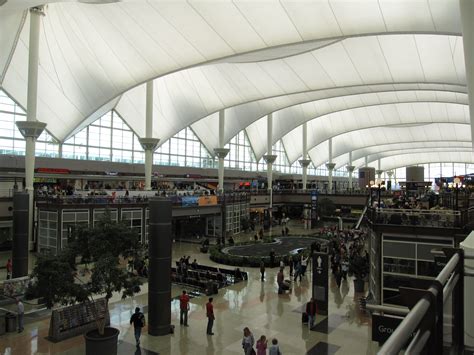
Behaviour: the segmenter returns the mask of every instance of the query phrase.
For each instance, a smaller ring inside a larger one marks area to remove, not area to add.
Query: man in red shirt
[[[212,331],[213,324],[215,317],[214,318],[213,308],[212,301],[213,303],[213,298],[211,297],[206,305],[206,314],[208,319],[207,332],[208,335],[214,335],[214,333]]]
[[[186,326],[187,328],[188,324],[188,319],[189,303],[190,299],[186,292],[186,290],[182,290],[182,294],[180,297],[180,324]],[[184,317],[184,322],[183,320]]]

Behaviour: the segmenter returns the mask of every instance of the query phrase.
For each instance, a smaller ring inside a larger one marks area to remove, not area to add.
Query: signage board
[[[218,203],[217,196],[213,195],[209,195],[205,196],[200,196],[198,201],[198,205],[201,206],[211,205],[215,205]]]
[[[313,252],[312,259],[313,270],[312,279],[312,295],[315,300],[317,305],[318,313],[324,315],[328,314],[328,296],[329,282],[328,278],[329,274],[328,255],[327,253],[317,252]]]
[[[384,343],[392,334],[403,320],[403,317],[383,315],[372,314],[372,341],[376,341],[380,343]],[[408,340],[411,340],[414,335],[413,333]]]

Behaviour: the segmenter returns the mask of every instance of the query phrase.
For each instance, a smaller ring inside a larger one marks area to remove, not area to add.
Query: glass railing
[[[452,228],[458,228],[463,226],[465,220],[464,215],[468,211],[457,211],[445,209],[435,209],[431,210],[415,209],[370,208],[368,208],[367,215],[368,220],[374,224],[391,225],[397,225],[421,227]]]

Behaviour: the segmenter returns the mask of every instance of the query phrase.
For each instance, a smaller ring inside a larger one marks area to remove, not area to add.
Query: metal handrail
[[[398,354],[411,335],[415,332],[429,310],[431,303],[427,296],[425,296],[419,300],[384,344],[378,353],[380,355],[393,355]],[[443,294],[443,301],[445,301],[445,297],[449,296],[456,283],[459,278],[452,278],[451,275],[457,266],[461,256],[456,252],[451,258],[439,274],[436,279],[444,288],[442,289],[448,291]],[[422,336],[416,337],[412,341],[409,346],[412,350],[422,348],[426,343],[426,331]],[[438,289],[432,286],[427,290],[430,292],[436,297],[438,296]]]
[[[428,330],[427,330],[422,333],[421,330],[418,330],[415,336],[412,341],[407,348],[405,352],[405,355],[417,355],[421,353],[427,342],[431,334],[432,333]]]
[[[366,309],[373,311],[381,312],[396,315],[406,316],[410,311],[407,307],[392,307],[388,306],[378,305],[366,304]]]

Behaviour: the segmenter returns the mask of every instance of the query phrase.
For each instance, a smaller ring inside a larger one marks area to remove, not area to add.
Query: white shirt
[[[18,314],[23,314],[24,312],[24,306],[22,302],[20,302],[17,304],[17,308]]]

